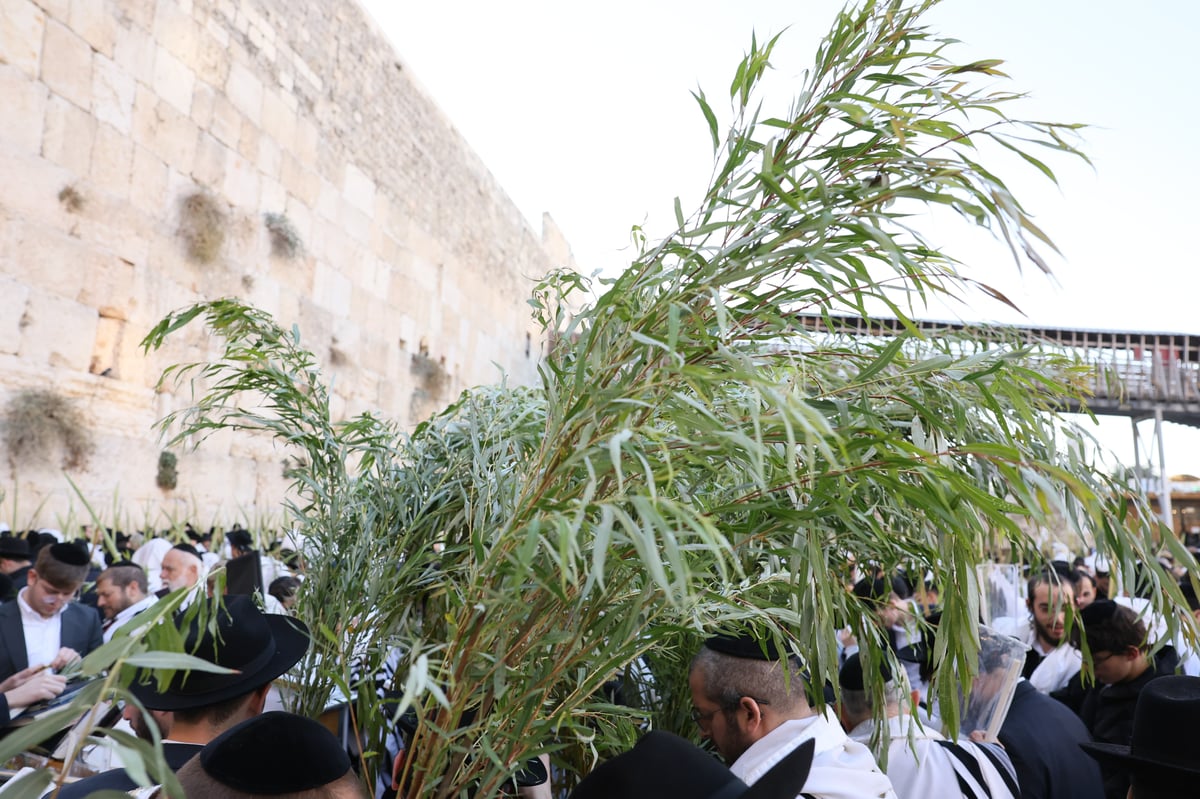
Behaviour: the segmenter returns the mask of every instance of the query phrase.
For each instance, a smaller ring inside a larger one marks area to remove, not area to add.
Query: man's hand
[[[10,708],[17,707],[26,707],[36,702],[54,698],[64,691],[66,684],[66,678],[49,670],[44,669],[39,672],[28,677],[19,685],[3,692]],[[32,670],[28,669],[9,679],[18,678]],[[8,679],[0,687],[9,683]]]
[[[67,647],[62,647],[58,652],[55,658],[50,664],[50,668],[54,670],[60,670],[69,664],[81,659],[79,653],[72,649]]]
[[[44,667],[29,667],[12,675],[0,683],[0,693],[6,693],[24,683],[35,674],[44,669]]]

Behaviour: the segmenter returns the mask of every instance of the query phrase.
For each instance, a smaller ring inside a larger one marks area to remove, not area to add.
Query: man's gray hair
[[[794,716],[806,712],[810,705],[805,693],[805,678],[802,670],[793,659],[788,659],[785,664],[781,662],[736,657],[718,652],[703,646],[692,661],[691,670],[703,675],[706,698],[725,709],[735,708],[743,697],[750,697],[770,706],[780,713]]]

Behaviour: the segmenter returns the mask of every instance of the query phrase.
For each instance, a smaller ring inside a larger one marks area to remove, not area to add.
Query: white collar
[[[58,619],[72,600],[62,603],[55,612],[55,613],[48,617],[43,615],[35,610],[27,601],[25,597],[28,590],[28,585],[20,590],[17,599],[23,620],[32,622],[45,624]]]

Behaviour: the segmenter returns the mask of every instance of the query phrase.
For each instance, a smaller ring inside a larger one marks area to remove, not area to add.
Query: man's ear
[[[744,695],[739,701],[738,710],[738,715],[745,720],[747,728],[752,728],[762,723],[762,709],[758,702],[752,698]]]

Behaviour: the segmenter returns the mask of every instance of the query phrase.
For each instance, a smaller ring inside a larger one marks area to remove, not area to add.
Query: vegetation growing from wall
[[[227,216],[225,211],[213,197],[204,191],[195,191],[183,198],[180,205],[181,215],[179,233],[184,242],[188,256],[198,263],[205,264],[212,262],[218,255],[225,239],[227,226]]]
[[[67,211],[71,213],[77,213],[83,209],[85,204],[85,198],[74,185],[67,185],[62,188],[57,196],[60,202]]]
[[[157,464],[156,485],[163,490],[174,490],[178,485],[177,456],[173,453],[164,449],[159,455]]]
[[[265,226],[269,233],[272,254],[278,257],[289,259],[296,257],[303,249],[303,242],[289,219],[285,214],[268,212],[263,215]]]
[[[60,453],[62,468],[69,470],[84,469],[94,449],[93,435],[87,421],[75,402],[52,389],[26,389],[15,394],[5,406],[2,419],[4,441],[14,468],[20,468],[22,464],[52,462]]]

